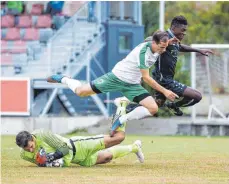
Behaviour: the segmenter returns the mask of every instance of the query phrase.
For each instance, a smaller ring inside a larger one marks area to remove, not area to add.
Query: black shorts
[[[184,90],[188,87],[187,86],[172,79],[164,79],[164,78],[161,80],[156,80],[160,85],[169,90],[170,90],[176,94],[180,97],[183,97]],[[165,98],[164,94],[161,93],[157,91],[155,93],[155,98],[157,99],[166,100],[166,96]]]

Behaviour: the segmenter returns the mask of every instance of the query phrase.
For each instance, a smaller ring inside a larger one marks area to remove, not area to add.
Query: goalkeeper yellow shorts
[[[73,141],[76,148],[76,154],[74,158],[71,163],[80,164],[78,165],[89,167],[95,165],[97,160],[98,155],[98,151],[105,149],[104,139],[104,135],[96,135],[98,136],[80,137],[73,137],[71,138]]]

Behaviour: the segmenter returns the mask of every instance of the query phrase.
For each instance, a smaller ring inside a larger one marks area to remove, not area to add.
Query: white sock
[[[127,114],[122,115],[119,119],[121,123],[128,122],[126,121],[133,120],[137,120],[141,119],[145,117],[152,116],[152,115],[148,110],[148,109],[142,106],[140,106],[136,108],[132,111]]]
[[[61,83],[66,84],[67,84],[67,85],[75,94],[76,88],[77,88],[81,86],[83,84],[78,80],[72,79],[67,77],[63,77],[61,80]]]

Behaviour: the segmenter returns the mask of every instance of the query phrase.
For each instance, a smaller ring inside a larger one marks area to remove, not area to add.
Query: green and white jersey
[[[127,83],[134,84],[140,84],[142,75],[140,69],[149,69],[156,61],[159,56],[159,54],[157,53],[153,53],[151,43],[147,42],[140,44],[136,47],[122,60],[116,64],[112,71],[113,74],[118,78],[123,81]]]
[[[69,166],[72,160],[73,154],[72,147],[70,143],[69,139],[56,134],[53,134],[52,132],[44,130],[35,130],[35,131],[31,133],[35,139],[36,141],[36,147],[34,152],[33,153],[25,151],[26,150],[21,149],[20,155],[22,159],[23,159],[36,164],[36,156],[37,152],[41,149],[41,147],[45,149],[46,153],[52,153],[58,150],[62,152],[64,156],[63,158],[64,162],[64,165],[62,166]]]

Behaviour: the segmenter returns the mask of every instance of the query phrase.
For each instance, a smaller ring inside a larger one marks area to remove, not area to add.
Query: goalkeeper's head
[[[16,137],[16,144],[20,147],[24,149],[26,151],[30,152],[34,152],[35,150],[36,142],[33,136],[29,132],[25,131],[22,131],[18,133]]]

